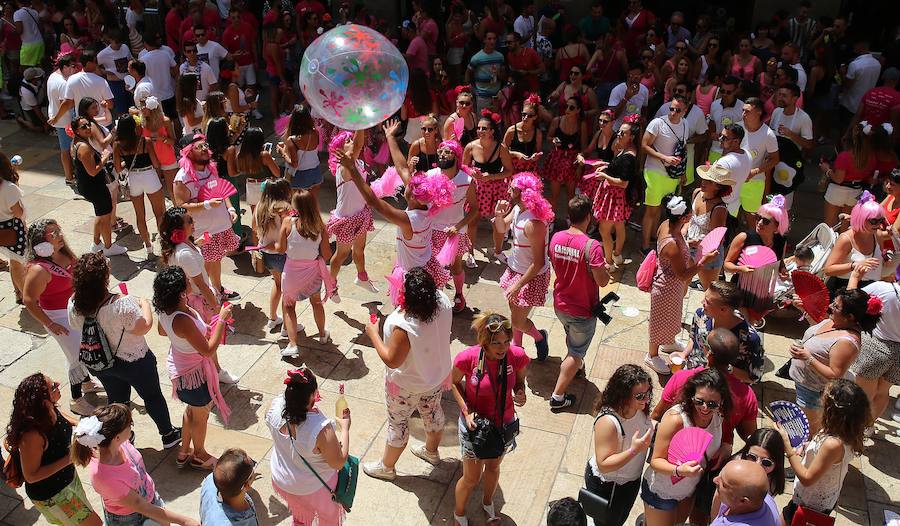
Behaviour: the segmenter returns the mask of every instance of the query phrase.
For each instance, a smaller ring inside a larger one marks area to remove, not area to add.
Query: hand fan
[[[290,118],[290,114],[287,114],[281,117],[280,117],[274,121],[274,128],[278,136],[283,136],[286,129],[289,123]]]
[[[127,284],[125,282],[121,282],[117,285],[120,290],[122,294],[127,296],[128,294]]]
[[[261,244],[256,246],[249,246],[245,247],[243,251],[245,252],[256,251],[260,250],[264,248]]]
[[[453,123],[455,138],[458,142],[462,141],[463,134],[465,130],[465,122],[464,118],[457,118]]]
[[[773,251],[767,247],[760,245],[755,245],[753,246],[745,247],[741,253],[738,262],[741,265],[745,265],[754,268],[756,268],[776,262],[778,259]]]
[[[220,178],[211,178],[198,190],[198,198],[203,201],[217,198],[226,199],[238,193],[238,191],[230,181]]]
[[[597,159],[598,160],[592,159],[585,159],[584,163],[586,166],[590,166],[595,168],[600,167],[604,167],[608,165],[608,162]]]
[[[718,249],[727,231],[727,227],[717,227],[708,233],[700,243],[700,256],[714,251]]]
[[[804,271],[797,271],[791,272],[791,277],[796,294],[803,301],[803,310],[817,323],[823,321],[827,316],[827,308],[830,301],[829,292],[823,280],[814,274]]]
[[[458,251],[459,237],[456,233],[452,235],[448,236],[442,248],[436,256],[438,263],[445,267],[452,264],[456,257]]]
[[[809,439],[810,426],[807,417],[797,405],[791,402],[785,401],[776,401],[769,404],[773,419],[781,425],[788,434],[792,447],[797,447],[801,444]]]
[[[376,196],[380,198],[396,195],[399,188],[403,185],[403,181],[395,167],[388,167],[385,171],[381,178],[377,179],[370,184],[370,186]]]
[[[667,460],[673,464],[680,465],[692,461],[701,462],[704,457],[706,450],[713,438],[711,434],[703,429],[695,427],[683,428],[674,435],[669,445]],[[671,478],[673,484],[680,482],[684,477],[672,475]]]

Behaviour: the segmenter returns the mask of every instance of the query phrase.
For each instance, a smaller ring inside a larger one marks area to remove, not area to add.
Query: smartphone
[[[273,147],[273,143],[269,142],[268,142],[263,145],[263,151],[267,153],[271,153]]]

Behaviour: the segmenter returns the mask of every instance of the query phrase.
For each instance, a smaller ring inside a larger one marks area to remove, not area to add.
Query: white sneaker
[[[341,299],[337,291],[335,289],[335,292],[330,296],[329,300],[335,304],[339,304],[341,303]]]
[[[255,109],[251,110],[251,115],[255,120],[259,120],[263,119],[263,116],[259,110]]]
[[[892,420],[896,422],[900,423],[900,411],[896,412],[894,412],[892,416]]]
[[[289,358],[299,356],[300,352],[297,346],[288,344],[288,346],[281,350],[281,356]]]
[[[71,401],[69,406],[71,411],[81,416],[91,416],[96,408],[89,402],[83,397]]]
[[[98,243],[96,244],[92,244],[90,250],[90,252],[94,253],[98,253],[104,250],[102,249],[104,248],[102,243]]]
[[[354,283],[358,286],[370,292],[377,293],[379,292],[378,288],[373,284],[371,280],[362,280],[358,278],[355,278]],[[332,295],[332,300],[338,295],[336,294]]]
[[[274,320],[270,319],[266,322],[265,329],[268,331],[272,331],[270,330],[274,329],[283,324],[283,319],[280,317],[276,317]]]
[[[624,257],[620,254],[619,255],[613,254],[613,262],[617,267],[621,267],[625,265],[625,261]]]
[[[675,343],[663,345],[659,347],[659,351],[668,353],[677,352],[682,352],[686,349],[677,341]]]
[[[417,446],[412,448],[411,451],[414,455],[423,460],[434,466],[438,466],[441,462],[441,460],[439,452],[433,452],[428,451],[424,444]]]
[[[240,378],[235,376],[224,368],[219,370],[218,375],[219,382],[225,384],[237,384]]]
[[[467,268],[477,268],[477,263],[472,253],[467,251],[463,258],[464,263]]]
[[[283,324],[280,332],[280,336],[283,337],[288,337],[288,332],[286,328],[286,325]],[[305,326],[301,323],[298,320],[297,325],[297,332],[301,332],[305,331]]]
[[[326,344],[330,343],[331,339],[329,331],[326,330],[321,333],[317,338],[318,342],[322,345],[326,345]]]
[[[647,365],[656,372],[660,374],[670,374],[670,370],[665,361],[662,357],[658,356],[651,357],[649,355],[645,355],[644,362]]]
[[[380,460],[380,461],[363,463],[362,467],[364,472],[371,477],[392,482],[396,477],[396,473],[394,469],[389,469],[384,466]]]
[[[155,258],[154,250],[152,245],[146,245],[144,246],[145,254],[145,260],[151,260]]]
[[[102,249],[104,255],[108,257],[125,254],[129,251],[126,247],[114,243],[107,247]]]

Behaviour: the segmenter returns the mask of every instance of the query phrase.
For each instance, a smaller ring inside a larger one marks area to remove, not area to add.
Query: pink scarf
[[[317,291],[307,290],[307,286],[311,283],[317,274],[322,280],[325,290],[323,297],[323,302],[328,300],[333,294],[336,288],[336,281],[331,275],[322,257],[318,257],[313,260],[303,260],[287,258],[284,269],[284,273],[290,276],[290,280],[283,280],[283,294],[288,297],[296,298],[301,296],[308,297]]]
[[[219,408],[219,412],[224,422],[227,423],[231,412],[230,408],[226,403],[219,387],[218,372],[211,358],[202,355],[198,353],[185,353],[178,351],[171,346],[167,361],[168,374],[172,380],[172,390],[173,398],[177,399],[176,389],[180,387],[183,390],[196,389],[206,382],[211,397],[215,405]]]

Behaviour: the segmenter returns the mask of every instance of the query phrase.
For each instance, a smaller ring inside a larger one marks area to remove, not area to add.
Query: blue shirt
[[[750,513],[734,515],[724,515],[728,508],[724,504],[720,506],[719,515],[712,521],[711,526],[777,526],[781,524],[781,517],[776,502],[772,496],[767,494],[763,504],[758,510]]]
[[[479,97],[493,97],[499,92],[501,85],[499,79],[500,68],[504,65],[504,56],[497,51],[490,53],[485,53],[484,50],[480,50],[470,60],[469,66],[473,71],[473,78],[475,86],[475,95]]]
[[[245,498],[251,507],[244,511],[236,511],[219,499],[218,492],[213,479],[213,475],[211,472],[203,481],[201,487],[200,513],[201,523],[205,526],[259,526],[257,517],[251,498],[245,494]]]
[[[739,341],[739,349],[738,356],[732,364],[733,367],[747,372],[751,380],[756,381],[762,377],[764,363],[763,350],[759,333],[749,324],[745,320],[741,320],[738,324],[730,329]],[[693,318],[691,329],[692,348],[686,359],[685,368],[690,369],[707,366],[705,357],[709,347],[707,340],[708,335],[713,329],[713,319],[706,314],[702,307],[697,309]]]

